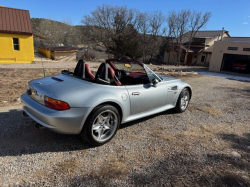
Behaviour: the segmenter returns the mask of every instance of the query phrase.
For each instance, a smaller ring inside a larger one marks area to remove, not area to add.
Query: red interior
[[[108,75],[109,79],[114,79],[117,86],[121,86],[122,85],[120,81],[115,78],[115,74],[114,70],[110,67],[108,67]]]
[[[95,77],[92,73],[90,68],[88,64],[85,64],[85,76],[86,78],[90,78],[94,80],[95,78]]]

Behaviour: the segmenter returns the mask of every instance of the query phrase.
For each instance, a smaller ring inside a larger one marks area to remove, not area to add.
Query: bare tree
[[[171,47],[176,51],[176,65],[179,65],[180,59],[182,53],[182,49],[181,47],[184,36],[184,34],[188,31],[189,27],[189,22],[191,14],[190,10],[181,10],[180,12],[176,12],[174,11],[170,12],[168,17],[168,21],[170,32],[169,31],[170,37],[175,41],[171,41],[174,46]]]
[[[125,54],[121,54],[120,55],[121,51],[119,51],[121,44],[122,46],[125,42],[132,41],[137,38],[136,31],[135,33],[137,27],[139,15],[138,11],[134,9],[129,9],[126,7],[111,6],[107,5],[97,6],[97,9],[91,13],[91,15],[87,15],[83,17],[82,23],[89,28],[89,34],[92,40],[99,45],[103,45],[117,57]]]
[[[202,28],[204,28],[207,23],[212,15],[211,12],[205,12],[202,16],[202,12],[193,11],[190,16],[189,27],[189,29],[190,27],[189,32],[190,30],[189,35],[190,33],[189,38],[188,46],[187,50],[189,50],[194,37],[195,37],[196,33]],[[184,64],[186,64],[187,58],[187,54],[186,52]]]
[[[140,19],[139,30],[141,37],[140,37],[143,54],[143,61],[151,61],[153,57],[155,57],[159,52],[159,50],[164,43],[165,41],[166,28],[164,24],[166,19],[162,12],[158,11],[154,11],[156,12],[148,13],[143,13],[140,15]]]
[[[182,54],[182,49],[181,47],[183,43],[183,39],[188,36],[188,49],[186,50],[189,50],[193,39],[198,31],[202,28],[204,28],[204,27],[209,20],[211,16],[211,12],[206,12],[203,14],[200,12],[195,11],[191,12],[190,10],[181,10],[180,12],[176,12],[174,11],[170,12],[169,16],[168,17],[168,21],[170,33],[170,35],[173,39],[172,44],[172,49],[177,52],[176,53],[176,65],[179,65],[181,56]],[[185,58],[184,63],[186,63],[186,55]],[[189,31],[191,32],[187,33],[190,35],[185,34]]]
[[[141,35],[140,39],[142,54],[143,58],[143,62],[147,61],[146,60],[147,51],[146,46],[150,43],[149,39],[148,34],[150,34],[150,24],[149,17],[148,13],[141,13],[139,16],[138,26],[138,30]]]

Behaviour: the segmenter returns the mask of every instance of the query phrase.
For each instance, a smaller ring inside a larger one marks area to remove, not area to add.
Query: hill
[[[60,22],[47,19],[39,18],[32,18],[31,20],[33,31],[35,35],[34,41],[35,47],[40,46],[58,46],[62,45],[67,46],[75,46],[84,43],[84,36],[83,34],[84,26],[71,26],[71,25]],[[41,37],[36,37],[39,36]]]

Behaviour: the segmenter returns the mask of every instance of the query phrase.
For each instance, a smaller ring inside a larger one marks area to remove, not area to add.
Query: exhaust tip
[[[24,110],[23,112],[23,116],[28,116],[28,115]]]
[[[36,122],[35,127],[40,130],[46,129],[45,128],[45,127],[37,123]]]

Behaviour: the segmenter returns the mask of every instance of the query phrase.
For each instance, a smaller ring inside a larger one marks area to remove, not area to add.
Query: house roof
[[[208,49],[203,50],[203,52],[212,53],[213,49],[213,46],[215,45],[212,45],[207,48]]]
[[[222,30],[207,30],[205,31],[199,31],[195,34],[194,38],[206,38],[206,42],[207,44],[210,40],[211,42],[211,39],[218,36],[222,34]],[[189,42],[190,34],[191,36],[191,31],[190,31],[186,33],[185,33],[184,37],[182,41],[182,43],[186,43]],[[224,30],[224,34],[225,33],[230,37],[229,33],[227,33],[229,32]]]
[[[0,7],[0,33],[7,33],[26,34],[32,34],[32,28],[30,19],[30,15],[28,10],[14,9],[15,8]]]
[[[250,42],[250,37],[230,37],[226,38],[223,38],[223,41],[230,42]]]

